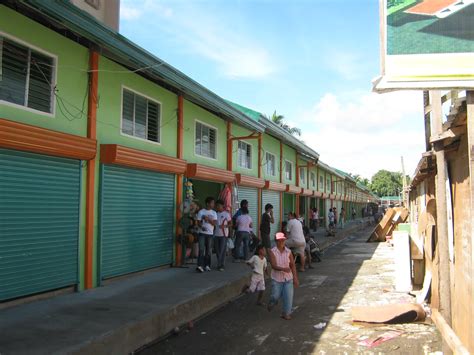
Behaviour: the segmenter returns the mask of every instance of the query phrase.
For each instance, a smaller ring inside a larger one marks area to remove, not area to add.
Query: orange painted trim
[[[258,139],[258,178],[261,178],[262,176],[262,135],[260,132]]]
[[[2,148],[25,151],[53,156],[82,160],[88,160],[93,159],[96,155],[96,140],[46,129],[5,119],[0,118],[0,147]]]
[[[280,140],[280,172],[279,177],[280,183],[283,183],[283,144]]]
[[[181,159],[134,149],[115,144],[105,144],[101,146],[101,162],[105,164],[113,164],[148,170],[166,173],[183,174],[186,170],[186,161]]]
[[[243,140],[254,139],[258,139],[261,134],[259,133],[255,133],[255,132],[250,135],[237,137],[231,137],[228,139],[232,141],[237,140]]]
[[[266,180],[265,183],[264,188],[269,190],[285,192],[287,186],[284,184]]]
[[[301,189],[300,187],[288,184],[287,183],[285,192],[296,194],[297,194],[301,193]]]
[[[329,198],[332,200],[335,200],[336,199],[336,195],[334,194],[329,194]]]
[[[232,171],[233,165],[233,154],[232,156],[233,148],[233,142],[231,138],[232,134],[232,123],[229,121],[227,121],[227,169],[228,171]]]
[[[86,179],[86,201],[85,224],[85,251],[84,274],[85,290],[93,287],[94,232],[95,212],[95,186],[96,164],[96,156],[87,162]],[[96,140],[97,124],[98,84],[99,53],[92,50],[89,53],[89,80],[88,103],[87,138]]]
[[[298,154],[299,153],[295,152],[295,185],[299,187],[300,179],[299,169],[298,158]]]
[[[188,178],[192,178],[223,183],[232,183],[235,179],[235,174],[230,171],[194,163],[189,163],[191,164],[187,164],[186,175]]]
[[[179,159],[183,159],[184,145],[183,136],[184,138],[184,99],[182,95],[178,95],[178,104],[177,119],[178,117],[177,126],[177,158]]]
[[[265,185],[265,180],[263,179],[250,176],[243,175],[239,173],[237,173],[236,175],[235,173],[235,178],[238,184],[238,185],[250,187],[263,188]]]
[[[301,188],[301,195],[306,196],[313,196],[314,192],[313,190],[304,188]]]
[[[314,191],[314,197],[321,198],[322,198],[324,194],[322,192],[318,191]]]

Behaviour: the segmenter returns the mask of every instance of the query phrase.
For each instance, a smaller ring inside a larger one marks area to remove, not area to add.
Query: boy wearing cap
[[[283,298],[283,312],[281,317],[286,320],[290,320],[291,318],[292,305],[293,301],[294,287],[298,287],[299,285],[298,277],[293,256],[291,252],[285,245],[286,238],[284,234],[280,232],[275,235],[276,246],[271,249],[270,256],[270,261],[272,268],[271,274],[272,284],[271,296],[268,308],[269,312],[275,306],[280,298]]]

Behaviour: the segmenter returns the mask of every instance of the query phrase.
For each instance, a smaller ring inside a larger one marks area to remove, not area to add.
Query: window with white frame
[[[299,174],[300,182],[301,184],[305,184],[306,183],[306,179],[305,172],[304,168],[300,167],[299,170]]]
[[[154,142],[160,142],[160,126],[161,106],[160,104],[132,91],[123,88],[122,107],[122,133]]]
[[[319,188],[320,190],[324,190],[324,178],[321,174],[321,176],[319,176]]]
[[[316,178],[315,173],[311,173],[310,176],[311,180],[311,184],[312,188],[315,188],[316,186]]]
[[[251,164],[252,156],[252,147],[251,145],[247,143],[242,141],[238,141],[238,165],[243,168],[250,169],[252,168],[252,162]]]
[[[326,190],[330,192],[331,193],[332,193],[331,189],[331,185],[330,178],[327,178],[326,183]]]
[[[265,157],[266,175],[271,176],[275,176],[275,155],[272,154],[268,152],[266,152]]]
[[[200,122],[196,121],[195,126],[195,154],[201,156],[209,158],[216,159],[216,141],[217,133],[216,129],[210,126],[204,124]]]
[[[289,161],[285,161],[285,176],[286,180],[292,180],[292,163]]]
[[[52,113],[53,109],[53,94],[54,86],[53,82],[55,63],[55,59],[8,38],[0,36],[0,100],[48,113]]]

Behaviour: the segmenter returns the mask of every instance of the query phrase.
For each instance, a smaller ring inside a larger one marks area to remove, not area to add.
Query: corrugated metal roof
[[[101,54],[134,70],[142,68],[139,72],[151,80],[166,84],[177,92],[182,93],[188,100],[230,120],[238,123],[249,129],[260,132],[264,131],[263,125],[242,113],[223,99],[167,63],[96,20],[95,18],[67,1],[21,0],[23,1],[11,1],[10,4],[17,9],[24,6],[29,10],[60,28],[66,28],[80,37],[89,41],[100,48]]]

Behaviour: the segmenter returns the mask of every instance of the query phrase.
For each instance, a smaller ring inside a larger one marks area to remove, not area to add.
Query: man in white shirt
[[[211,262],[211,248],[212,238],[214,234],[214,227],[217,222],[217,213],[213,210],[215,201],[213,197],[207,197],[205,201],[206,207],[202,209],[198,212],[197,219],[199,230],[198,241],[199,247],[198,262],[197,271],[203,273],[204,270],[209,271],[211,270],[210,266]]]
[[[215,241],[217,260],[217,267],[219,271],[224,271],[226,251],[227,247],[227,239],[229,236],[229,228],[232,223],[232,219],[230,213],[224,209],[224,203],[221,199],[216,201],[217,217],[217,222],[214,235],[215,237]]]
[[[300,259],[300,267],[299,271],[304,271],[305,261],[305,253],[306,241],[304,236],[303,229],[301,222],[296,218],[296,214],[291,211],[288,215],[288,221],[287,226],[288,238],[285,243],[287,247],[294,250],[299,255]]]

